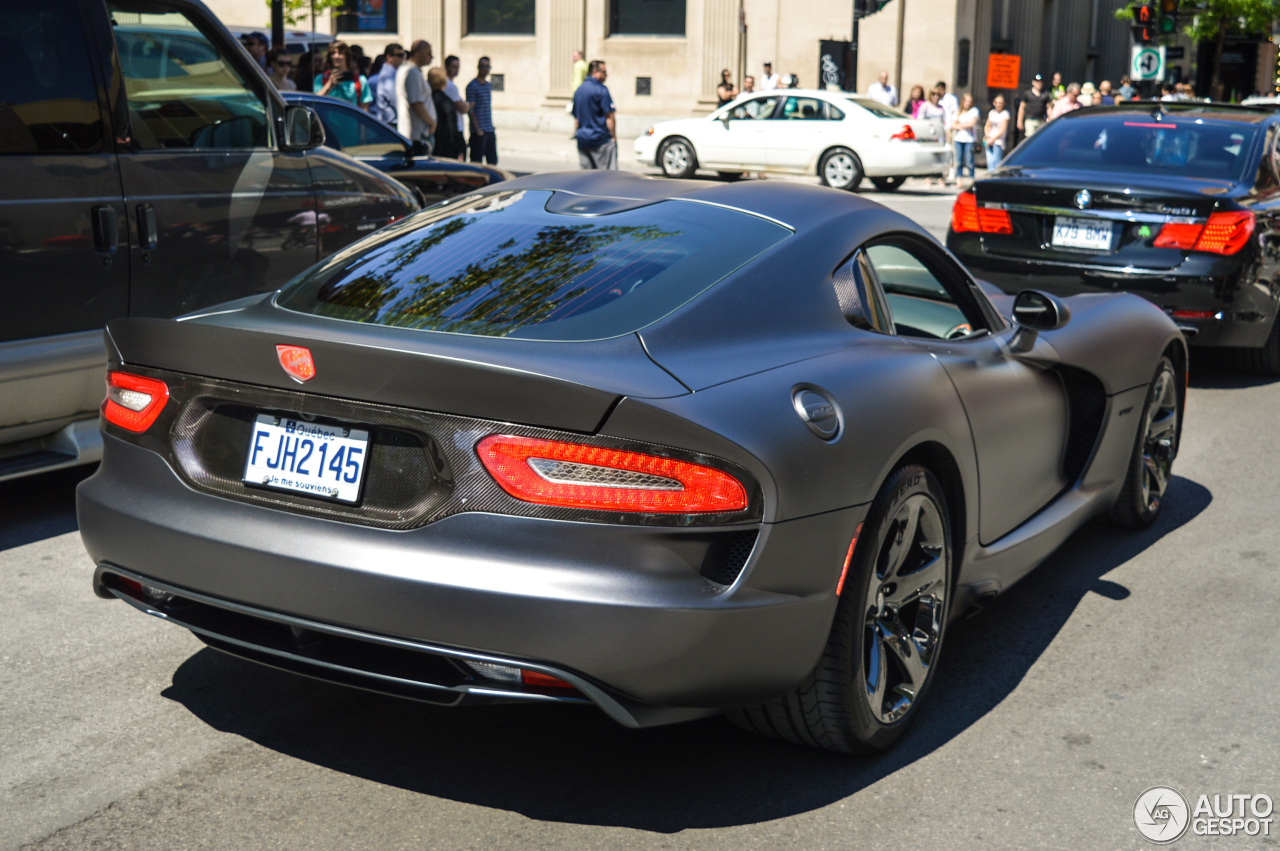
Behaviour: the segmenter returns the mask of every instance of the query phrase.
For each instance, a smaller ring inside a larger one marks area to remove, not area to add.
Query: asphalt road
[[[91,565],[76,532],[72,491],[85,470],[0,484],[0,847],[50,849],[559,849],[1146,848],[1131,820],[1135,798],[1152,785],[1171,785],[1185,794],[1265,793],[1280,799],[1280,638],[1276,612],[1280,594],[1280,466],[1272,445],[1280,415],[1280,382],[1247,379],[1211,357],[1197,357],[1175,481],[1158,524],[1137,534],[1091,524],[1031,576],[978,616],[953,627],[935,687],[914,728],[895,751],[876,759],[845,758],[752,737],[717,719],[646,731],[627,731],[589,709],[501,707],[446,711],[336,687],[253,666],[205,648],[188,633],[91,594]],[[937,229],[945,225],[950,197],[906,192],[877,198]],[[1280,838],[1187,837],[1175,847],[1241,849],[1274,846]]]

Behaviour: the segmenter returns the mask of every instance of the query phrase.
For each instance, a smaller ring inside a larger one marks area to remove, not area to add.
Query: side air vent
[[[758,534],[755,530],[721,534],[709,547],[701,569],[702,575],[713,582],[727,586],[733,584],[741,573],[753,550]]]

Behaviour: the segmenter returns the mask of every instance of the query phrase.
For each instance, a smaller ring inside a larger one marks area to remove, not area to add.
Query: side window
[[[835,121],[842,121],[845,117],[845,113],[835,106],[827,102],[826,106],[828,113],[828,119]]]
[[[825,120],[826,116],[825,107],[825,102],[815,98],[799,97],[787,97],[778,118],[793,120]]]
[[[328,144],[353,156],[384,156],[390,154],[404,154],[406,148],[400,138],[377,120],[355,110],[328,104],[315,103],[312,107],[317,110],[324,124],[331,134]]]
[[[135,144],[142,149],[239,149],[267,147],[269,122],[264,102],[217,46],[181,11],[154,11],[158,6],[146,0],[108,0],[129,104],[131,131]]]
[[[1262,156],[1254,187],[1259,194],[1270,194],[1280,187],[1280,141],[1280,134],[1277,130],[1280,125],[1272,124],[1267,130]]]
[[[103,148],[104,129],[79,12],[75,0],[43,0],[37,3],[6,4],[0,19],[0,50],[12,62],[8,71],[0,76],[0,154],[21,154],[96,153]]]
[[[959,282],[950,282],[945,279],[946,271],[939,268],[937,260],[929,258],[928,253],[903,243],[880,243],[864,249],[892,313],[895,328],[899,335],[936,339],[955,339],[968,336],[987,327],[981,312],[971,305],[967,306],[954,294],[948,285],[959,286]]]
[[[771,117],[776,108],[779,98],[775,96],[758,97],[736,105],[731,108],[730,115],[731,119],[758,119]]]

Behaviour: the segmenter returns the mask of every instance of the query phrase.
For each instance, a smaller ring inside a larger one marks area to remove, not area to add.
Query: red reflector
[[[890,136],[890,140],[911,141],[915,141],[916,137],[910,125],[904,125],[901,131]]]
[[[968,190],[959,194],[953,207],[951,227],[954,232],[975,232],[995,234],[1013,234],[1013,228],[1011,219],[1007,211],[988,207],[979,207],[972,191]]]
[[[277,345],[276,349],[280,365],[294,380],[303,383],[315,377],[316,370],[313,358],[308,348],[299,346],[287,345]]]
[[[972,191],[965,191],[958,195],[953,206],[951,221],[951,229],[956,233],[973,232],[980,232],[976,199]]]
[[[1214,319],[1217,315],[1217,311],[1174,310],[1172,310],[1171,314],[1174,318],[1195,319]]]
[[[548,688],[571,689],[575,688],[571,684],[563,680],[553,676],[539,672],[521,669],[521,680],[524,685]]]
[[[479,457],[501,487],[515,498],[536,504],[618,511],[661,513],[696,513],[738,511],[748,508],[747,492],[735,478],[716,469],[679,460],[588,445],[504,435],[489,435],[477,445]]]
[[[849,546],[839,579],[836,591],[837,598],[841,595],[846,576],[848,571],[863,524],[859,523]]]
[[[169,397],[167,386],[159,380],[121,372],[109,372],[107,378],[107,394],[101,410],[104,417],[110,423],[133,432],[145,432],[159,416]]]
[[[1170,223],[1162,226],[1153,243],[1154,247],[1167,247],[1185,250],[1190,250],[1194,247],[1203,227],[1199,224],[1179,223]]]
[[[1254,214],[1248,211],[1213,212],[1206,223],[1194,250],[1225,255],[1235,254],[1245,246],[1254,232],[1256,225]]]

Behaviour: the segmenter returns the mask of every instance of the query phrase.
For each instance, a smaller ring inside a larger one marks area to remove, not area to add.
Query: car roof
[[[1255,124],[1260,124],[1277,113],[1269,107],[1198,101],[1131,101],[1113,105],[1089,106],[1067,113],[1059,118],[1074,119],[1107,115],[1128,116],[1151,116],[1158,114],[1165,116],[1190,115],[1201,118]]]
[[[830,224],[833,219],[852,215],[875,214],[895,219],[899,229],[925,233],[913,221],[856,194],[818,186],[791,182],[754,180],[730,183],[700,180],[678,180],[647,176],[625,171],[574,171],[531,175],[504,182],[479,191],[508,191],[522,189],[540,189],[581,195],[592,200],[589,204],[597,215],[666,200],[684,200],[719,205],[775,220],[799,233]]]

